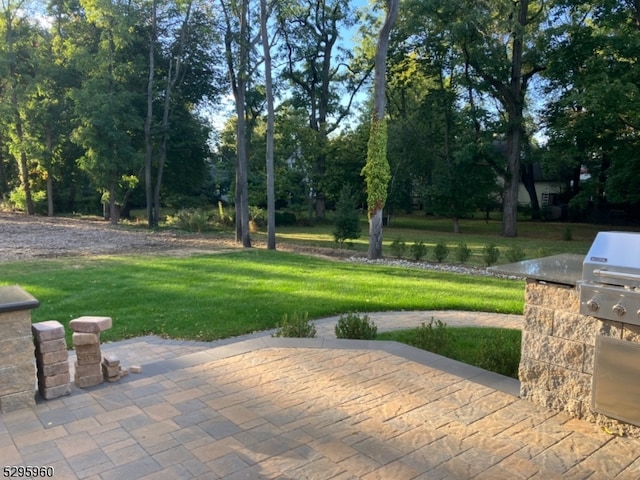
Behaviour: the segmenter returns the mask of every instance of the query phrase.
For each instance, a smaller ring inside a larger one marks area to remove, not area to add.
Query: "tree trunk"
[[[531,215],[532,219],[541,219],[541,213],[540,204],[538,200],[536,188],[535,183],[534,170],[532,164],[528,164],[523,166],[522,171],[522,182],[529,196],[531,205]]]
[[[152,131],[153,111],[153,96],[154,86],[155,64],[156,20],[157,22],[156,8],[156,0],[152,1],[152,12],[151,27],[149,35],[149,70],[147,90],[147,112],[144,126],[145,144],[145,166],[144,170],[145,186],[146,208],[147,219],[149,228],[153,228],[157,226],[157,219],[153,209],[152,165],[153,147]]]
[[[52,156],[52,135],[50,126],[46,126],[46,156],[47,160],[45,164],[46,164],[46,171],[47,179],[46,183],[47,197],[47,215],[51,218],[54,214],[53,191],[53,187]]]
[[[369,141],[368,150],[367,164],[363,170],[367,181],[369,220],[369,238],[368,259],[377,259],[382,257],[383,226],[383,209],[386,201],[388,184],[390,177],[389,165],[386,155],[387,132],[385,118],[386,62],[390,33],[398,12],[399,0],[386,0],[386,16],[379,32],[375,60],[374,91],[374,109],[371,127],[371,136]]]
[[[268,17],[267,4],[266,0],[260,0],[261,34],[264,54],[265,74],[265,90],[267,105],[266,159],[267,181],[267,248],[272,251],[276,248],[275,225],[275,205],[274,154],[275,114],[272,79],[272,66],[269,37],[267,26]]]

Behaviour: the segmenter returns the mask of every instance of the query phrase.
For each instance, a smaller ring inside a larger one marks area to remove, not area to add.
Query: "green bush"
[[[526,255],[524,251],[519,245],[514,245],[509,248],[506,252],[506,256],[508,261],[512,263],[523,261]]]
[[[426,256],[427,252],[427,246],[421,241],[417,241],[411,245],[410,249],[411,257],[416,261],[420,261]]]
[[[440,242],[435,245],[434,250],[434,258],[435,258],[437,262],[443,262],[448,257],[449,253],[449,248],[444,242]]]
[[[464,242],[460,242],[457,246],[455,251],[455,255],[458,262],[463,263],[464,263],[470,258],[471,254],[472,253],[470,248]]]
[[[400,238],[402,237],[398,237],[391,243],[390,247],[392,254],[395,258],[401,258],[404,256],[406,249],[406,243]]]
[[[477,362],[474,364],[481,368],[518,379],[518,372],[521,353],[518,342],[511,341],[505,331],[497,331],[496,334],[482,340],[479,345]]]
[[[23,187],[18,187],[10,192],[8,199],[8,203],[15,209],[22,211],[27,211],[26,194]],[[47,199],[46,192],[32,189],[31,194],[31,198],[36,212],[41,213],[46,213],[47,209]]]
[[[446,356],[449,347],[448,334],[445,323],[440,320],[436,320],[432,317],[428,324],[422,323],[421,326],[416,329],[416,336],[414,340],[411,344],[416,347],[425,350],[438,354]]]
[[[290,317],[285,314],[276,331],[272,336],[275,337],[310,338],[314,338],[316,335],[316,329],[313,323],[310,322],[308,318],[308,313],[304,313],[301,317],[296,312]]]
[[[572,236],[572,231],[570,228],[566,228],[563,233],[563,240],[566,241],[572,241],[573,237]]]
[[[341,191],[340,196],[336,205],[336,209],[333,234],[334,240],[342,245],[345,240],[360,238],[361,234],[360,218],[357,209],[357,198],[353,193],[349,185],[344,185]]]
[[[498,247],[495,244],[491,243],[484,246],[483,251],[483,258],[486,266],[490,266],[494,264],[498,261],[500,254]]]
[[[220,200],[218,203],[218,222],[223,226],[234,226],[234,219],[233,214],[228,213],[225,209],[222,202]]]
[[[297,219],[295,214],[291,212],[275,212],[275,224],[277,227],[284,226],[291,226],[296,224]]]
[[[180,209],[175,215],[167,217],[167,224],[187,231],[191,233],[198,233],[206,231],[210,229],[209,221],[210,217],[209,213],[201,209]]]
[[[350,339],[373,340],[377,337],[377,327],[373,321],[365,314],[362,318],[356,313],[349,313],[345,315],[341,315],[335,327],[335,334],[338,339]]]

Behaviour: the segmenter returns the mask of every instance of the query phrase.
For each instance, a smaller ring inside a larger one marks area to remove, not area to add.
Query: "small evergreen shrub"
[[[361,230],[359,214],[357,210],[357,197],[353,194],[350,185],[344,185],[341,191],[340,196],[336,205],[336,209],[333,234],[335,241],[343,245],[344,241],[350,239],[356,239],[361,237]]]
[[[307,312],[300,316],[296,312],[290,317],[285,314],[276,331],[272,336],[277,337],[306,338],[314,338],[316,335],[316,330],[315,326],[308,318]]]
[[[461,263],[467,262],[471,255],[471,249],[464,242],[460,242],[457,246],[455,252],[455,256],[457,261]]]
[[[406,243],[400,238],[402,237],[398,237],[391,243],[390,248],[393,256],[398,259],[403,257],[405,253],[406,249]]]
[[[440,242],[435,245],[434,250],[434,257],[437,262],[443,262],[448,257],[449,253],[449,248],[444,242]]]
[[[446,355],[448,348],[448,334],[445,323],[440,320],[436,320],[432,317],[428,324],[422,323],[421,326],[416,329],[416,336],[412,345],[418,348],[442,355]]]
[[[377,327],[373,321],[365,314],[362,318],[356,313],[349,313],[345,315],[341,315],[335,327],[335,334],[338,339],[351,339],[372,340],[376,338],[377,334]]]
[[[519,245],[514,245],[507,250],[506,253],[507,260],[512,263],[523,261],[526,255],[524,251]]]
[[[484,246],[483,251],[483,258],[486,266],[490,266],[494,264],[498,261],[500,254],[498,247],[495,244],[491,243]]]
[[[411,257],[416,261],[420,261],[426,256],[427,252],[427,246],[421,241],[417,241],[411,245],[410,249]]]
[[[566,228],[563,233],[563,240],[566,241],[572,241],[573,237],[572,236],[572,231],[570,228]]]

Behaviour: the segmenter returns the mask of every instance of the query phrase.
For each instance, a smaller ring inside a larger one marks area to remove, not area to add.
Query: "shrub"
[[[411,245],[410,249],[411,257],[416,261],[420,261],[426,256],[427,252],[427,248],[425,244],[421,241],[417,241]]]
[[[507,260],[510,262],[519,262],[523,260],[526,256],[524,251],[519,245],[514,245],[507,250],[506,253]]]
[[[470,258],[471,254],[471,249],[463,242],[461,242],[457,245],[455,253],[456,258],[460,263],[464,263]]]
[[[350,185],[344,185],[341,191],[340,196],[336,205],[336,211],[333,234],[335,241],[342,245],[346,239],[355,239],[360,238],[361,234],[360,218],[357,209],[357,197],[353,194]]]
[[[275,226],[291,226],[296,224],[296,215],[291,212],[275,212]]]
[[[518,378],[518,372],[521,353],[518,342],[511,341],[505,331],[497,331],[496,334],[482,340],[479,346],[476,365],[484,369],[515,378]]]
[[[199,233],[209,229],[209,213],[201,209],[180,209],[175,215],[167,217],[167,222],[168,224],[192,233]]]
[[[377,334],[377,327],[373,321],[365,314],[362,318],[356,313],[349,313],[346,315],[341,315],[335,327],[335,334],[338,339],[351,339],[372,340],[376,338]]]
[[[399,237],[398,237],[391,243],[390,247],[392,254],[395,258],[401,258],[404,256],[406,249],[406,243]]]
[[[572,231],[570,228],[566,228],[563,233],[563,240],[566,241],[572,241]]]
[[[500,254],[498,247],[495,244],[491,243],[484,246],[483,251],[483,258],[486,266],[490,266],[496,263],[499,258]]]
[[[434,250],[434,257],[438,262],[442,262],[448,257],[449,253],[449,248],[444,242],[440,242],[435,245]]]
[[[234,224],[234,219],[232,214],[227,213],[221,201],[219,201],[218,204],[218,215],[220,224],[224,226],[233,226]]]
[[[446,355],[448,348],[448,334],[445,323],[440,320],[436,320],[432,317],[428,324],[422,323],[421,326],[416,329],[416,336],[414,340],[411,344],[418,348],[442,355]]]
[[[285,314],[276,331],[273,335],[273,337],[282,337],[305,338],[314,338],[316,335],[316,327],[309,321],[307,312],[300,316],[295,312],[291,317]]]

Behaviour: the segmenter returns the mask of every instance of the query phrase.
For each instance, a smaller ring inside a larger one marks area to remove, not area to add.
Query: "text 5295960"
[[[3,466],[3,477],[8,478],[53,478],[55,473],[53,466]]]

